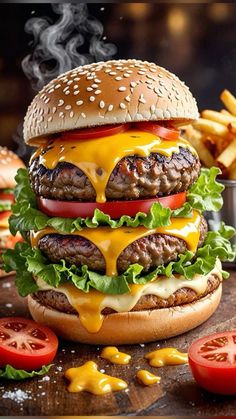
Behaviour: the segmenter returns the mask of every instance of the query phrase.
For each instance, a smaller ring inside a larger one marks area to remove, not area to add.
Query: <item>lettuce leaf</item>
[[[176,274],[181,274],[187,279],[191,280],[195,274],[206,275],[213,269],[217,260],[226,261],[233,261],[236,256],[236,246],[232,246],[229,241],[236,231],[232,228],[223,224],[218,232],[208,232],[206,239],[202,247],[197,250],[196,255],[192,252],[188,251],[184,254],[180,255],[177,261],[171,262],[165,266],[161,265],[151,272],[147,274],[143,272],[143,267],[138,264],[130,265],[128,269],[122,274],[116,277],[111,277],[90,271],[87,266],[77,267],[74,265],[68,267],[63,259],[60,263],[50,263],[41,252],[39,249],[33,248],[27,243],[17,243],[15,249],[8,249],[3,256],[6,271],[16,270],[16,284],[20,295],[24,297],[33,292],[35,292],[39,289],[33,278],[34,275],[42,280],[51,287],[56,288],[61,284],[71,282],[79,289],[87,293],[91,287],[106,294],[124,294],[130,291],[129,284],[145,284],[156,278],[159,275],[164,275],[169,277]],[[224,271],[222,275],[226,278],[228,274]]]
[[[3,368],[5,369],[0,369],[0,379],[18,380],[22,380],[35,377],[36,376],[41,376],[47,373],[50,369],[52,365],[44,365],[41,369],[41,370],[29,372],[24,370],[15,369],[15,368],[8,364]]]
[[[12,205],[11,201],[4,200],[0,200],[0,213],[6,211],[10,211],[11,209],[11,205]]]
[[[216,177],[221,173],[220,169],[216,167],[212,167],[211,169],[203,168],[202,167],[200,175],[197,181],[190,188],[188,194],[188,201],[191,206],[196,209],[202,211],[219,211],[223,204],[223,199],[220,193],[224,190],[224,186],[220,183],[216,181]]]
[[[147,228],[155,228],[170,225],[170,217],[191,217],[193,208],[197,209],[201,211],[208,210],[218,211],[221,207],[223,202],[220,194],[223,189],[222,185],[216,181],[216,177],[221,171],[217,168],[210,169],[202,169],[199,179],[196,182],[190,189],[187,196],[187,202],[179,209],[172,211],[170,209],[162,207],[161,203],[154,203],[151,208],[148,214],[138,212],[134,218],[125,215],[117,220],[111,219],[110,216],[97,209],[95,210],[92,218],[74,218],[49,217],[37,209],[36,197],[30,185],[28,173],[26,169],[19,169],[16,177],[17,185],[15,192],[16,198],[16,203],[13,207],[13,214],[9,219],[11,233],[15,235],[19,230],[25,238],[27,232],[31,230],[38,231],[46,227],[52,227],[61,233],[73,233],[86,227],[91,228],[95,228],[98,226],[109,226],[112,228],[118,228],[122,226],[134,227],[143,226]]]

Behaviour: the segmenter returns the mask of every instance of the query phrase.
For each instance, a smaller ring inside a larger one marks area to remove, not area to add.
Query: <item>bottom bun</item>
[[[169,338],[183,333],[196,327],[206,321],[215,311],[220,301],[222,293],[222,284],[214,292],[199,300],[193,303],[171,308],[121,313],[114,313],[104,316],[103,324],[98,333],[90,333],[81,325],[79,316],[71,314],[67,314],[44,306],[40,304],[29,295],[28,302],[30,312],[34,320],[38,322],[46,325],[53,329],[58,336],[64,339],[82,343],[111,345],[143,343]]]

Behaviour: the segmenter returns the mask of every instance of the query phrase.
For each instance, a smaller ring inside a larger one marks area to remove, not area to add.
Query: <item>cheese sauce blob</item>
[[[149,364],[154,367],[161,367],[171,365],[176,365],[187,364],[188,362],[188,354],[179,352],[176,348],[164,348],[149,353],[144,357],[149,360]]]
[[[120,352],[117,347],[106,347],[102,349],[101,357],[108,360],[112,363],[114,364],[127,365],[131,359],[131,356],[125,353]]]
[[[101,252],[106,262],[106,275],[111,276],[117,276],[117,260],[122,251],[133,242],[141,238],[154,234],[168,234],[183,239],[186,243],[189,250],[195,252],[199,241],[200,234],[199,227],[201,219],[201,215],[196,211],[194,209],[192,218],[171,218],[171,222],[168,226],[150,229],[143,227],[132,228],[128,227],[121,227],[116,229],[112,229],[109,227],[98,227],[94,229],[86,228],[80,231],[76,231],[70,234],[81,236],[92,242]],[[31,243],[33,247],[37,247],[39,239],[48,234],[58,233],[54,228],[46,228],[36,233],[32,232],[31,235]]]
[[[180,147],[188,148],[196,156],[196,152],[190,144],[184,139],[180,138],[175,141],[163,140],[154,134],[133,129],[129,129],[128,131],[110,136],[87,140],[77,140],[79,139],[63,140],[60,138],[51,141],[49,145],[42,145],[32,156],[31,161],[39,156],[39,163],[48,169],[55,169],[58,163],[63,162],[71,163],[81,169],[89,179],[96,192],[96,202],[103,203],[106,201],[105,190],[112,171],[121,159],[127,156],[136,155],[142,157],[147,157],[152,153],[158,153],[166,156],[171,157],[173,153],[178,153]]]
[[[98,371],[98,367],[96,363],[92,361],[88,361],[83,365],[79,367],[75,368],[70,368],[65,372],[65,376],[70,382],[68,387],[68,391],[74,393],[84,391],[86,391],[95,395],[103,395],[115,391],[119,391],[124,389],[128,387],[127,383],[121,379],[104,374]]]
[[[149,386],[158,383],[160,383],[161,379],[161,377],[157,376],[146,370],[139,370],[136,375],[137,379],[144,385]]]

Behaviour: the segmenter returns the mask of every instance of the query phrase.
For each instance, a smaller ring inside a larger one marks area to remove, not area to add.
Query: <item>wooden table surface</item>
[[[46,378],[42,382],[42,377],[20,382],[0,381],[0,399],[1,415],[21,416],[26,415],[111,415],[134,414],[167,416],[165,415],[199,415],[203,416],[218,415],[234,415],[236,411],[236,397],[231,397],[214,395],[202,390],[195,384],[187,365],[157,369],[151,368],[143,358],[146,353],[160,346],[173,346],[182,350],[187,350],[191,342],[200,336],[217,331],[236,329],[236,305],[235,301],[236,291],[236,272],[232,272],[230,279],[224,282],[224,291],[221,304],[216,313],[203,325],[181,336],[157,343],[121,347],[122,350],[133,355],[129,366],[117,366],[109,364],[106,360],[99,358],[101,347],[62,342],[53,366]],[[86,360],[93,360],[109,374],[125,379],[129,384],[128,391],[124,391],[101,396],[95,396],[85,392],[74,394],[67,393],[66,382],[63,376],[64,371],[69,367],[82,365]],[[25,301],[18,297],[14,285],[14,278],[10,277],[0,281],[0,317],[13,316],[29,316]],[[162,377],[160,385],[145,387],[139,384],[135,378],[138,367],[147,368]],[[18,389],[28,394],[28,398],[21,403],[5,398]]]

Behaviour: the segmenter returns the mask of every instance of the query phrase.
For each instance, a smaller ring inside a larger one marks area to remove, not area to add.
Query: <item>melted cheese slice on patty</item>
[[[192,154],[196,155],[196,151],[185,139],[181,138],[175,141],[164,140],[158,137],[154,134],[133,129],[121,133],[104,137],[88,140],[63,140],[60,138],[51,141],[49,145],[42,145],[32,156],[31,161],[39,156],[39,163],[48,169],[55,169],[58,163],[65,162],[71,163],[81,169],[89,179],[96,192],[96,202],[103,203],[106,201],[105,190],[111,174],[115,167],[123,157],[136,155],[142,157],[147,157],[152,153],[158,153],[171,158],[173,153],[178,153],[181,146],[189,149]]]

